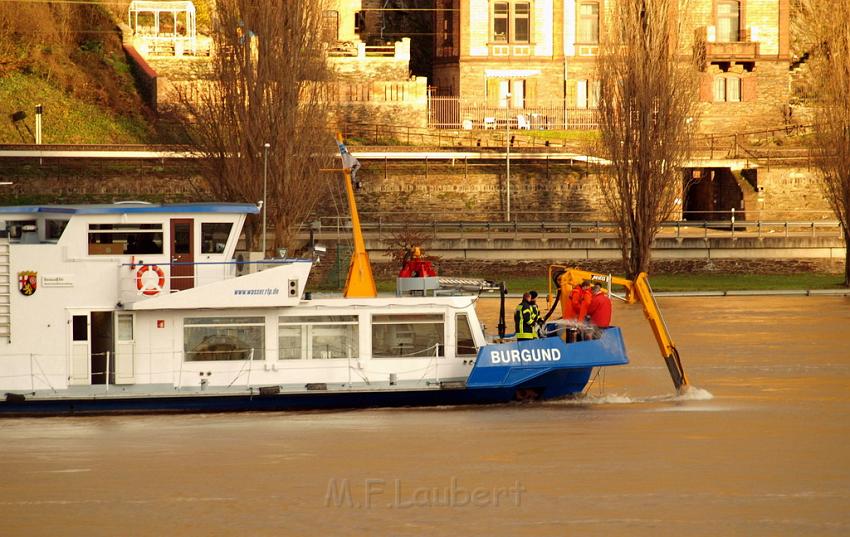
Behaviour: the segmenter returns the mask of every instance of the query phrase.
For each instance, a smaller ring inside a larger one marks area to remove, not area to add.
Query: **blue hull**
[[[205,413],[263,411],[287,411],[353,409],[389,407],[416,407],[500,404],[529,399],[553,399],[581,393],[590,377],[592,367],[555,372],[515,387],[487,388],[464,388],[361,391],[317,391],[268,395],[248,394],[160,396],[140,397],[114,397],[10,400],[0,401],[0,416],[40,416],[151,413]]]
[[[534,340],[488,345],[480,349],[475,364],[464,385],[448,384],[440,388],[388,388],[347,390],[337,389],[273,393],[268,395],[256,393],[220,393],[162,394],[142,396],[111,395],[45,398],[30,398],[20,395],[13,395],[0,402],[0,416],[19,416],[76,415],[128,413],[225,412],[323,410],[387,407],[413,407],[500,404],[516,401],[556,399],[582,393],[594,368],[628,363],[620,329],[612,328],[604,331],[600,339],[568,344],[556,337]]]

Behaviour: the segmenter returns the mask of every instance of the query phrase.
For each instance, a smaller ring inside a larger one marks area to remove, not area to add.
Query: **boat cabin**
[[[471,297],[401,297],[366,299],[304,299],[311,260],[280,259],[249,262],[238,261],[237,246],[245,219],[259,210],[251,204],[183,204],[161,205],[134,202],[104,205],[0,207],[0,284],[0,386],[0,390],[60,393],[77,390],[123,392],[242,390],[266,385],[299,387],[336,383],[348,386],[405,383],[427,384],[466,378],[484,341]]]

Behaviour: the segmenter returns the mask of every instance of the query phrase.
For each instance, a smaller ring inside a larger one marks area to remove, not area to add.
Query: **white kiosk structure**
[[[198,49],[197,38],[196,9],[192,1],[179,0],[159,1],[143,0],[133,0],[130,4],[128,10],[128,24],[134,33],[134,46],[144,55],[156,55],[181,56],[187,53],[196,54]]]

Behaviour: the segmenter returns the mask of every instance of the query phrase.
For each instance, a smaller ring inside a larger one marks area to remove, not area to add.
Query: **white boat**
[[[49,414],[101,412],[285,409],[507,402],[515,399],[560,397],[582,391],[594,366],[626,364],[627,360],[618,329],[608,330],[602,340],[567,345],[559,338],[489,345],[476,315],[474,296],[307,299],[305,288],[312,261],[287,259],[237,262],[236,250],[246,215],[258,213],[256,205],[220,203],[157,205],[142,203],[119,203],[107,205],[1,207],[0,217],[0,278],[7,276],[6,290],[0,294],[0,403],[0,414]]]

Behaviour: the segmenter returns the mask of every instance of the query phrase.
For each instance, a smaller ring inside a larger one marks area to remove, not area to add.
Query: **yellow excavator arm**
[[[645,316],[649,323],[669,371],[675,387],[678,392],[682,393],[690,386],[683,368],[681,360],[651,289],[646,273],[641,273],[633,280],[587,271],[560,265],[550,265],[549,270],[549,294],[548,299],[551,303],[553,295],[553,285],[557,286],[556,292],[562,306],[562,314],[566,319],[570,306],[569,295],[573,287],[586,280],[623,286],[626,290],[625,299],[627,303],[641,302]]]

